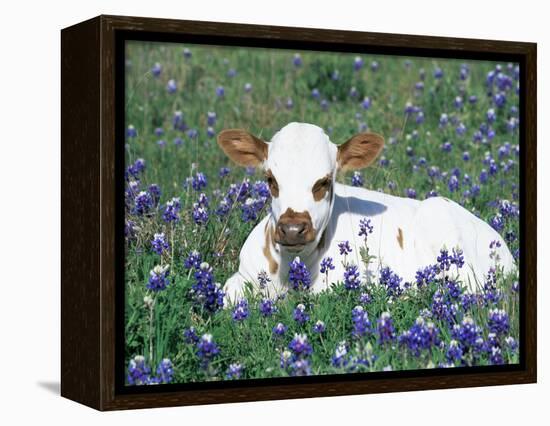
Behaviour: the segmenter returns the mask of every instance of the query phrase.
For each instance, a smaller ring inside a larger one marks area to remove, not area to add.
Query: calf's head
[[[241,129],[230,129],[222,131],[218,136],[218,143],[227,156],[239,165],[261,167],[264,171],[272,196],[271,214],[274,227],[274,240],[286,251],[298,254],[304,252],[309,252],[316,247],[330,219],[334,197],[333,189],[336,172],[340,170],[354,170],[366,167],[373,162],[382,149],[384,142],[382,137],[373,133],[359,133],[340,146],[332,143],[322,129],[311,124],[301,123],[290,123],[275,134],[269,143]]]

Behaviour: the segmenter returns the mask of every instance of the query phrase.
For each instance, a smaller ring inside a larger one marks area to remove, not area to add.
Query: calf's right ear
[[[262,140],[242,129],[226,129],[219,133],[217,137],[218,144],[227,156],[233,161],[239,165],[256,167],[260,165],[267,159],[268,153],[268,144]]]

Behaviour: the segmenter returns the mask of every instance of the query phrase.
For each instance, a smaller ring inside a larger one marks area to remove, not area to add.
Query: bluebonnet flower
[[[442,69],[440,67],[436,67],[434,70],[433,75],[435,79],[440,79],[442,78],[444,74]]]
[[[345,266],[344,277],[344,287],[349,290],[356,290],[361,286],[360,274],[357,265],[350,264]]]
[[[402,294],[403,290],[401,285],[402,279],[388,267],[385,267],[380,270],[380,284],[385,287],[388,297],[396,297]]]
[[[184,341],[189,344],[196,344],[199,340],[199,338],[194,327],[191,326],[191,327],[184,329],[183,335],[184,337]]]
[[[294,310],[293,315],[294,320],[300,324],[303,324],[309,321],[310,317],[308,313],[306,312],[306,308],[302,303],[298,304]]]
[[[248,301],[245,299],[240,299],[235,306],[232,315],[232,317],[234,321],[241,321],[247,318],[248,318],[249,314]]]
[[[478,99],[476,95],[470,95],[468,99],[469,103],[473,105],[474,104],[476,104]]]
[[[200,204],[198,203],[194,203],[193,206],[192,216],[194,221],[197,225],[205,225],[208,221],[209,217],[208,210]]]
[[[259,304],[259,311],[261,315],[265,317],[269,317],[276,313],[277,311],[277,306],[276,306],[274,301],[268,298],[262,298]]]
[[[442,151],[447,152],[451,152],[452,148],[452,143],[448,141],[445,141],[441,146]]]
[[[225,90],[223,86],[218,86],[215,91],[216,96],[219,98],[223,98],[225,94]]]
[[[284,324],[279,322],[278,324],[273,327],[272,331],[274,336],[282,336],[286,333],[287,329],[287,328]]]
[[[352,309],[352,316],[353,328],[352,335],[357,338],[360,338],[371,332],[371,324],[368,317],[368,314],[362,306],[359,305]]]
[[[371,69],[374,73],[375,72],[379,69],[379,63],[376,61],[372,61],[371,64]]]
[[[179,221],[180,217],[179,218],[179,213],[181,209],[181,203],[179,198],[175,197],[166,202],[162,217],[164,221],[169,222],[175,222]]]
[[[265,288],[271,281],[270,277],[269,276],[265,270],[263,270],[258,273],[257,278],[260,288]]]
[[[307,336],[308,335],[295,333],[294,337],[288,346],[289,349],[293,352],[294,356],[298,358],[302,358],[308,356],[312,354],[313,350],[312,346],[309,344]]]
[[[132,138],[136,137],[137,136],[137,132],[134,126],[130,124],[131,125],[128,125],[126,133],[127,137]]]
[[[163,139],[161,139],[157,141],[157,145],[161,148],[164,148],[166,145],[166,141]]]
[[[176,137],[173,141],[174,145],[178,146],[178,147],[182,145],[183,143],[183,139],[180,137]]]
[[[492,217],[489,222],[492,227],[498,232],[500,232],[504,229],[505,223],[503,216],[499,213],[498,214]]]
[[[338,245],[339,251],[340,251],[340,255],[344,255],[344,256],[351,253],[352,251],[349,241],[345,240],[347,241],[340,242]]]
[[[200,266],[202,262],[202,257],[201,255],[198,251],[194,250],[189,253],[187,257],[184,261],[184,267],[187,269],[191,269],[193,268],[197,269],[201,267]]]
[[[506,103],[506,94],[502,92],[498,92],[500,93],[496,93],[493,97],[493,101],[497,108],[502,108]]]
[[[173,365],[170,359],[164,358],[159,364],[156,371],[156,383],[162,383],[166,384],[171,382],[173,378],[174,371],[173,369]]]
[[[303,63],[302,60],[301,56],[299,53],[295,53],[293,57],[293,61],[292,61],[294,66],[298,68],[299,67],[301,67]]]
[[[142,191],[137,194],[134,200],[134,207],[133,212],[138,215],[143,215],[149,213],[153,206],[153,201],[150,194],[146,191]]]
[[[172,94],[176,92],[177,90],[177,84],[175,80],[174,79],[170,79],[167,84],[166,89],[168,93]]]
[[[455,324],[451,331],[451,337],[459,342],[461,348],[464,352],[475,351],[480,350],[479,339],[482,339],[482,331],[480,327],[475,324],[474,320],[470,317],[466,315],[460,324]]]
[[[392,342],[396,339],[395,329],[393,325],[393,321],[389,312],[383,312],[380,317],[377,321],[377,326],[378,340],[379,344],[383,345],[383,344]]]
[[[364,218],[360,220],[359,225],[359,236],[364,236],[366,241],[368,234],[372,234],[373,232],[374,227],[371,222],[371,219]]]
[[[230,364],[226,373],[226,378],[231,380],[232,379],[240,379],[242,375],[244,367],[239,363],[234,363]]]
[[[162,137],[160,136],[164,135],[164,131],[163,128],[159,127],[158,127],[154,129],[154,134],[159,137]]]
[[[362,105],[363,109],[368,110],[371,106],[372,102],[370,98],[369,97],[365,97],[361,103],[361,107]]]
[[[468,312],[472,306],[476,305],[478,301],[478,296],[474,294],[469,293],[465,293],[461,295],[460,300],[461,305],[464,312]]]
[[[332,358],[332,364],[334,367],[341,368],[346,367],[348,363],[348,350],[346,341],[341,341],[336,348],[334,356]]]
[[[244,91],[247,93],[251,92],[253,87],[251,83],[248,82],[244,84]]]
[[[452,175],[449,179],[448,183],[448,187],[450,192],[454,192],[458,191],[459,187],[459,182],[458,178],[454,175]]]
[[[218,216],[223,217],[224,217],[230,212],[232,205],[232,200],[226,197],[223,197],[220,201],[218,206],[215,212]]]
[[[323,274],[328,274],[329,269],[330,270],[334,270],[335,268],[332,257],[326,257],[322,259],[320,266],[320,273]]]
[[[190,59],[192,57],[192,53],[190,49],[188,48],[184,48],[182,52],[183,55],[185,59]]]
[[[127,373],[127,381],[129,385],[145,385],[150,384],[151,375],[151,370],[145,361],[145,357],[139,355],[131,359],[128,366]]]
[[[352,176],[351,183],[352,186],[357,187],[362,187],[364,184],[364,180],[362,175],[359,171],[355,171]]]
[[[364,65],[364,61],[360,56],[356,56],[354,59],[354,64],[353,62],[354,69],[355,71],[359,71],[363,66]]]
[[[159,200],[160,200],[161,192],[160,187],[156,184],[152,183],[148,188],[148,191],[151,197],[152,201],[154,207],[158,206]]]
[[[169,243],[166,241],[164,233],[155,233],[153,239],[151,243],[153,250],[156,254],[161,255],[164,251],[169,249],[170,247]]]
[[[412,188],[408,188],[407,190],[406,188],[406,195],[407,197],[412,199],[416,199],[417,195],[416,190]]]
[[[314,333],[321,334],[325,332],[326,328],[325,324],[323,321],[319,320],[317,320],[312,329]]]
[[[291,351],[285,349],[285,350],[281,352],[280,359],[280,366],[283,370],[284,369],[288,368],[292,362],[293,356],[292,352],[289,352]]]
[[[456,126],[455,131],[458,136],[461,136],[465,134],[467,130],[466,126],[461,122]]]
[[[150,276],[148,281],[147,288],[154,291],[160,291],[166,289],[170,282],[168,277],[169,275],[169,265],[162,266],[157,264],[150,272]]]
[[[489,359],[492,365],[500,365],[504,363],[504,360],[502,356],[502,351],[500,347],[496,346],[491,346],[489,350]]]
[[[162,71],[162,65],[158,62],[156,62],[151,69],[151,72],[154,77],[159,77]]]
[[[449,120],[449,118],[448,114],[444,113],[443,112],[440,116],[439,123],[439,127],[444,127],[448,124]]]
[[[455,321],[455,318],[458,311],[458,305],[452,304],[449,298],[445,297],[445,293],[440,289],[435,291],[432,297],[431,312],[433,317],[438,318],[436,319],[444,320],[451,324]]]
[[[431,348],[440,344],[439,331],[435,325],[431,322],[426,322],[423,317],[418,317],[412,327],[399,336],[399,343],[409,349],[415,356],[419,356],[423,350],[431,350]]]
[[[311,275],[306,266],[300,259],[298,256],[293,261],[289,263],[289,281],[291,285],[294,290],[306,290],[310,288],[311,284]]]
[[[221,178],[225,177],[229,175],[231,171],[231,169],[227,167],[221,167],[219,171],[219,177]]]
[[[340,74],[339,70],[334,70],[331,76],[331,78],[333,81],[337,81],[340,80]]]
[[[295,361],[291,363],[289,367],[290,369],[290,374],[293,376],[306,376],[311,375],[311,368],[310,363],[308,359],[296,359]]]
[[[461,295],[462,291],[462,289],[460,285],[456,280],[450,279],[447,277],[445,277],[445,284],[449,295],[452,299],[456,299]]]
[[[129,240],[134,239],[136,236],[138,228],[137,227],[135,222],[131,220],[125,220],[125,224],[124,233],[125,237]]]
[[[183,115],[182,111],[175,111],[172,120],[172,125],[174,130],[183,130],[185,126],[184,120],[183,119]]]
[[[190,295],[196,304],[202,305],[205,310],[211,313],[215,312],[223,308],[224,301],[223,300],[225,294],[222,290],[220,284],[214,282],[213,269],[208,263],[204,262],[194,272],[195,283],[191,286]]]
[[[285,105],[287,109],[292,109],[294,105],[294,103],[291,97],[288,97],[286,101]]]
[[[514,281],[514,283],[513,283],[511,288],[514,293],[518,293],[519,291],[519,281]]]
[[[329,110],[328,109],[329,105],[329,101],[325,99],[323,99],[320,103],[320,105],[323,111]]]
[[[448,361],[452,363],[461,362],[463,355],[463,353],[458,341],[453,339],[449,342],[449,346],[447,350],[446,357]]]
[[[199,341],[196,346],[196,353],[200,360],[203,368],[207,368],[210,363],[220,352],[219,348],[214,340],[212,335],[207,333],[207,334],[202,335]]]
[[[371,295],[367,292],[363,292],[359,295],[359,299],[358,299],[360,303],[365,305],[371,303],[372,299]]]
[[[244,222],[255,221],[258,219],[258,216],[264,207],[266,203],[266,197],[260,197],[258,198],[247,198],[245,202],[241,206],[241,217]]]
[[[488,324],[489,330],[497,335],[502,335],[508,333],[510,328],[509,321],[509,317],[505,310],[495,308],[490,310],[488,315]]]
[[[199,191],[207,187],[208,182],[206,176],[201,172],[197,172],[191,179],[191,184],[192,188],[196,191]]]
[[[416,83],[415,84],[415,89],[418,91],[423,91],[425,86],[424,83],[425,82],[419,81]]]
[[[207,114],[207,125],[209,126],[213,126],[216,124],[217,116],[216,112],[212,111],[208,111]]]
[[[421,288],[425,286],[429,286],[435,282],[436,277],[439,272],[438,266],[434,265],[430,265],[425,267],[418,270],[417,271],[415,276],[417,287]]]
[[[227,76],[230,78],[232,78],[236,76],[237,74],[237,70],[233,68],[230,68],[227,72]]]
[[[320,97],[320,93],[318,89],[317,88],[313,88],[315,89],[312,89],[311,95],[314,99],[318,99]]]
[[[464,103],[463,98],[460,96],[456,96],[453,103],[456,109],[460,109],[463,107]]]
[[[518,342],[511,336],[507,336],[504,340],[506,345],[508,346],[509,350],[513,352],[517,350],[519,345],[518,346]]]

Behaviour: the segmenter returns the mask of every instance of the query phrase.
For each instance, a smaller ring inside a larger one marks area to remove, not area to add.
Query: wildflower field
[[[486,221],[503,236],[519,265],[519,69],[516,64],[424,58],[415,58],[136,42],[126,43],[125,236],[125,356],[127,385],[135,385],[434,368],[519,363],[519,285],[517,272],[505,277],[499,267],[497,243],[486,248],[494,263],[477,294],[467,293],[455,274],[463,265],[460,251],[443,249],[432,265],[419,265],[415,282],[407,283],[386,267],[377,272],[378,280],[368,280],[353,271],[333,279],[332,291],[314,295],[306,291],[309,273],[297,258],[291,266],[288,293],[271,299],[250,293],[233,306],[224,305],[223,283],[238,269],[239,250],[251,230],[270,211],[270,193],[261,170],[239,168],[230,163],[216,143],[216,134],[225,128],[243,128],[267,140],[289,121],[311,122],[323,128],[334,143],[342,143],[358,132],[370,130],[385,136],[385,150],[370,169],[339,176],[338,181],[419,200],[438,195],[451,198]],[[376,233],[366,218],[357,235]],[[325,259],[320,267],[323,272],[344,259]]]

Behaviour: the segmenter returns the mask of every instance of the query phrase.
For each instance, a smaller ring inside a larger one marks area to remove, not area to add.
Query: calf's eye
[[[326,176],[316,181],[312,188],[313,197],[315,201],[319,201],[325,197],[326,193],[330,190],[332,183],[332,177],[329,175]]]

